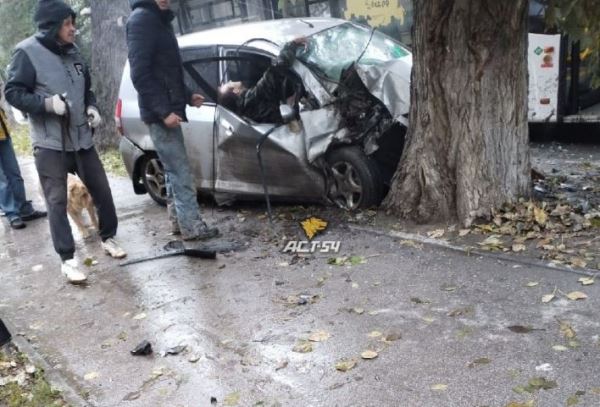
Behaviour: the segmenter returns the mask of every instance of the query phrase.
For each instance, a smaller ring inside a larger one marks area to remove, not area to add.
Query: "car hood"
[[[386,62],[378,65],[358,65],[355,70],[370,93],[385,105],[394,119],[404,125],[408,125],[407,117],[410,109],[410,81],[412,66],[412,56],[410,55],[403,58]]]

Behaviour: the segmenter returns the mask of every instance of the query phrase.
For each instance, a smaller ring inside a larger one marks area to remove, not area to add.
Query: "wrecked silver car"
[[[267,190],[272,200],[334,203],[349,210],[377,205],[383,197],[401,155],[409,109],[412,56],[404,46],[383,34],[344,20],[315,18],[279,20],[247,24],[191,34],[179,38],[187,87],[201,92],[206,100],[200,109],[187,107],[188,122],[183,124],[184,137],[199,193],[212,195],[219,205],[243,199],[261,199]],[[281,108],[285,124],[256,123],[217,104],[217,88],[228,81],[239,81],[251,87],[274,62],[282,46],[297,37],[308,37],[308,46],[299,51],[292,68],[298,91],[289,109]],[[145,124],[140,120],[136,94],[126,65],[124,70],[116,113],[117,124],[122,135],[120,150],[136,193],[149,193],[155,201],[164,205],[166,196],[165,177]]]

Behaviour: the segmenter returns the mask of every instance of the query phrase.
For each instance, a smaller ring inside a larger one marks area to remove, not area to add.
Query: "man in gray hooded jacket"
[[[104,250],[113,257],[120,258],[126,255],[114,239],[118,222],[111,192],[106,175],[93,144],[92,129],[100,124],[101,118],[95,103],[88,69],[75,44],[75,12],[61,0],[39,0],[34,19],[38,26],[39,32],[16,45],[9,68],[5,92],[6,99],[11,105],[29,114],[30,131],[36,166],[47,204],[50,228],[54,247],[62,261],[61,269],[71,283],[80,283],[87,280],[74,257],[75,246],[67,214],[67,172],[77,173],[90,192],[98,213],[100,234]]]

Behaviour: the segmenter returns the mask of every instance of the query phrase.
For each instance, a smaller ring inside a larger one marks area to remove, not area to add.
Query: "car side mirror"
[[[279,108],[282,119],[284,124],[288,124],[289,123],[295,119],[295,113],[294,109],[287,104],[281,104]]]

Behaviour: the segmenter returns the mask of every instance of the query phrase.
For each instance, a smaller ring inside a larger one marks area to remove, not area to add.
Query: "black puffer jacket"
[[[127,22],[127,43],[129,51],[130,74],[134,86],[139,94],[138,101],[142,120],[147,123],[155,123],[160,122],[170,114],[175,113],[185,120],[185,107],[191,100],[191,92],[187,91],[184,84],[182,63],[177,41],[171,25],[174,15],[171,10],[161,11],[154,0],[130,0],[130,5],[133,11]]]

